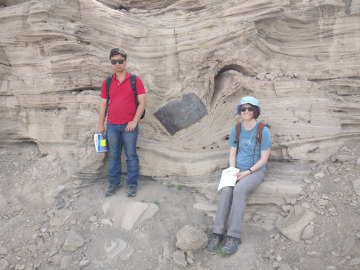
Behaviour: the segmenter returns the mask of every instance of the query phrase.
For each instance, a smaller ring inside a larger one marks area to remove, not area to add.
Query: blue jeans
[[[136,150],[136,146],[138,134],[138,124],[133,132],[125,132],[126,124],[107,124],[106,136],[109,147],[109,166],[108,175],[109,184],[119,186],[121,179],[121,156],[122,148],[124,147],[127,160],[127,176],[128,174],[127,186],[138,186],[139,172],[139,161],[138,156]]]

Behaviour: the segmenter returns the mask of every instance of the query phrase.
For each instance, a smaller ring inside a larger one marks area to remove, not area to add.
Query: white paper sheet
[[[238,171],[239,173],[239,169],[232,167],[226,168],[228,169],[223,170],[219,184],[218,189],[219,192],[223,187],[228,186],[235,186],[237,177],[235,175]]]

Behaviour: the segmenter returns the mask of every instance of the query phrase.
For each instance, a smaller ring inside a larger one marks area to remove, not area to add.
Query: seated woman
[[[238,168],[240,171],[236,173],[237,179],[235,186],[227,186],[221,189],[216,216],[213,228],[213,234],[208,244],[207,248],[210,252],[219,247],[226,229],[226,224],[228,220],[228,226],[226,243],[220,250],[226,254],[234,254],[237,250],[237,246],[241,243],[242,221],[245,213],[246,201],[246,196],[251,192],[264,180],[266,164],[270,153],[270,149],[272,146],[270,133],[267,127],[262,128],[262,136],[259,144],[257,137],[257,128],[260,123],[256,120],[261,113],[261,109],[258,100],[253,97],[248,96],[242,98],[237,106],[237,112],[243,119],[241,125],[239,138],[236,138],[236,125],[232,128],[228,144],[230,147],[229,166]]]

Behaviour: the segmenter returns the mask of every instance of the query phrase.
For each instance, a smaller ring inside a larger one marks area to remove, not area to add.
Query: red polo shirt
[[[127,72],[124,80],[120,83],[117,79],[114,73],[109,92],[110,98],[109,106],[108,111],[107,123],[114,124],[125,124],[133,120],[137,109],[135,101],[135,96],[132,90],[130,82],[130,73]],[[136,80],[136,87],[137,95],[145,94],[145,89],[141,80],[137,75]],[[102,85],[101,94],[101,98],[107,99],[106,82],[106,78]]]

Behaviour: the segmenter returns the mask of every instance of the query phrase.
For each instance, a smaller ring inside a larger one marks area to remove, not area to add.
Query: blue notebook
[[[108,151],[108,147],[106,139],[102,134],[94,134],[94,140],[96,152],[106,152]]]

